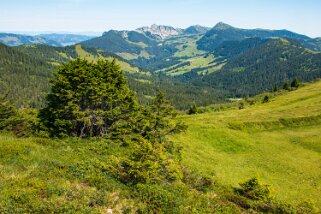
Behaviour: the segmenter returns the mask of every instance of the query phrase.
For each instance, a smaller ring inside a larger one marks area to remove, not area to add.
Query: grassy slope
[[[271,184],[274,189],[277,198],[294,204],[308,200],[314,201],[321,206],[321,122],[319,115],[321,114],[321,81],[275,98],[268,103],[255,105],[242,110],[234,110],[181,117],[189,126],[188,132],[176,136],[175,140],[182,143],[184,150],[183,160],[186,165],[205,174],[215,176],[222,184],[236,186],[239,182],[256,175],[260,176],[265,183]]]
[[[173,55],[176,57],[193,57],[204,54],[206,53],[197,49],[196,41],[201,37],[199,36],[195,36],[193,37],[183,37],[179,38],[179,37],[175,40],[171,41],[167,41],[166,43],[171,44],[171,42],[175,44],[176,44],[176,48],[179,50]]]
[[[173,45],[174,44],[178,51],[174,53],[173,57],[186,57],[186,59],[181,59],[179,64],[186,62],[190,62],[190,65],[183,66],[178,68],[175,68],[178,64],[169,67],[158,71],[159,72],[166,71],[167,74],[173,76],[180,75],[189,72],[193,69],[198,68],[205,68],[210,67],[206,70],[211,73],[221,68],[223,66],[217,67],[215,67],[215,65],[210,63],[216,58],[213,55],[205,56],[206,52],[197,49],[196,41],[201,37],[199,36],[188,36],[184,37],[173,37],[169,40],[165,40],[165,44],[169,45]]]
[[[86,59],[90,61],[96,61],[100,58],[111,60],[113,60],[113,58],[111,57],[101,57],[103,56],[98,57],[91,54],[85,51],[81,46],[81,45],[75,45],[76,51],[79,57],[82,58]],[[127,72],[139,72],[139,69],[136,67],[134,67],[127,63],[126,62],[117,60],[118,64],[121,66],[122,70],[126,71]]]
[[[38,213],[64,213],[72,211],[82,213],[106,213],[109,208],[118,213],[125,207],[134,209],[141,203],[131,199],[128,195],[129,188],[117,182],[106,173],[107,168],[106,164],[110,160],[110,156],[120,154],[124,155],[124,150],[118,144],[109,144],[105,142],[72,141],[70,138],[68,142],[34,138],[20,139],[1,134],[0,139],[0,213],[26,213],[27,210]]]
[[[236,186],[238,182],[243,181],[255,175],[260,175],[264,182],[272,185],[278,199],[293,203],[297,203],[311,199],[320,205],[321,171],[320,118],[316,117],[309,120],[303,120],[304,117],[317,115],[321,114],[321,102],[320,97],[321,81],[276,98],[267,104],[259,104],[243,110],[234,110],[183,117],[189,127],[188,132],[176,136],[175,140],[183,144],[183,163],[193,169],[208,175],[213,175],[221,184]],[[116,143],[101,142],[93,140],[89,141],[70,140],[60,141],[38,138],[18,139],[1,133],[0,138],[0,213],[24,212],[28,209],[39,213],[77,211],[81,213],[97,212],[106,213],[110,207],[116,214],[125,208],[129,208],[133,211],[144,204],[138,199],[132,196],[131,189],[121,184],[111,177],[108,172],[108,167],[113,156],[119,157],[127,154],[128,148]],[[278,118],[302,117],[297,123],[280,126]],[[275,121],[264,126],[266,121]]]
[[[199,56],[193,57],[186,59],[180,60],[180,63],[170,67],[157,71],[158,72],[166,72],[166,74],[174,76],[179,75],[190,72],[192,69],[203,68],[207,68],[206,70],[210,73],[211,73],[220,69],[223,65],[221,65],[215,66],[217,65],[212,63],[215,59],[216,58],[212,55],[207,56],[203,55],[204,56]],[[190,62],[190,65],[183,66],[178,68],[176,68],[176,66],[185,62]]]

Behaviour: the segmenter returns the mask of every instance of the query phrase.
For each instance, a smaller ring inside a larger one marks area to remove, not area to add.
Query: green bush
[[[196,105],[194,104],[195,105],[191,105],[188,110],[187,114],[191,115],[194,114],[198,113],[198,110]]]
[[[10,103],[3,98],[0,98],[0,130],[3,130],[13,132],[14,135],[18,137],[28,137],[34,134],[35,128],[37,111],[33,109],[18,109],[16,108]]]
[[[191,188],[199,191],[206,192],[211,189],[214,185],[215,182],[214,182],[212,178],[205,176],[203,176],[186,168],[183,168],[183,173],[184,177],[183,178],[183,182]]]
[[[238,109],[240,109],[240,110],[245,108],[245,103],[242,101],[241,100],[238,104]]]
[[[134,143],[134,150],[129,158],[125,158],[121,159],[115,158],[114,163],[110,169],[113,174],[124,183],[138,184],[141,183],[152,183],[173,182],[182,179],[182,174],[180,166],[176,160],[168,153],[166,151],[163,144],[158,143],[154,144],[146,140],[142,140]]]
[[[241,195],[253,200],[261,200],[266,201],[271,199],[271,190],[269,186],[261,184],[261,182],[257,179],[259,178],[254,177],[243,183],[240,183],[241,188],[237,190]]]
[[[7,127],[10,123],[9,119],[16,115],[17,113],[17,111],[14,106],[5,99],[5,97],[1,97],[3,98],[0,98],[0,130],[6,129]]]
[[[303,214],[309,213],[310,214],[315,214],[320,213],[320,211],[317,207],[315,203],[311,201],[305,201],[307,202],[300,203],[297,208],[298,212],[298,213]]]
[[[266,97],[265,95],[262,101],[262,103],[266,103],[269,102],[270,99],[269,96],[266,95]]]

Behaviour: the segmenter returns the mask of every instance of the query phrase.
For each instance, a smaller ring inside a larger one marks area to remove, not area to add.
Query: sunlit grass
[[[94,62],[100,59],[114,60],[113,59],[115,58],[109,57],[104,57],[100,56],[98,57],[92,54],[85,51],[81,46],[82,45],[76,45],[75,48],[76,48],[76,52],[78,55],[78,57]],[[139,69],[136,67],[132,66],[129,64],[125,62],[117,60],[117,62],[121,67],[123,71],[130,72],[139,72]]]
[[[5,134],[0,134],[0,141],[0,213],[19,213],[26,212],[28,209],[38,213],[49,213],[54,212],[63,213],[72,211],[83,213],[96,212],[94,213],[105,212],[110,208],[117,212],[125,207],[131,207],[140,202],[135,202],[126,195],[126,187],[122,185],[104,173],[105,165],[109,163],[111,155],[116,155],[125,151],[116,144],[109,144],[105,142],[89,142],[69,139],[68,142],[36,138],[18,139]],[[104,148],[108,145],[108,150]]]
[[[189,116],[185,116],[181,118],[189,127],[186,133],[177,135],[173,138],[183,146],[183,162],[188,166],[204,174],[213,176],[222,184],[236,187],[238,183],[256,175],[262,178],[264,182],[272,185],[277,199],[286,201],[295,204],[309,200],[315,201],[321,207],[321,121],[319,116],[321,112],[321,81],[315,83],[274,98],[268,103],[249,106],[241,110],[232,109],[223,111]]]

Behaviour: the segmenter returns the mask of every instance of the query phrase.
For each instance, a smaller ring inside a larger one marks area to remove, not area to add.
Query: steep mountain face
[[[321,53],[314,52],[304,47],[298,42],[296,40],[284,39],[270,39],[265,41],[263,40],[261,44],[240,54],[235,57],[230,59],[227,63],[221,70],[203,77],[201,81],[206,83],[214,88],[226,90],[230,91],[231,96],[243,96],[254,95],[265,91],[269,91],[276,85],[280,87],[287,81],[292,81],[295,77],[303,81],[311,81],[321,77]]]
[[[220,22],[213,28],[206,33],[197,43],[199,49],[207,51],[211,51],[223,42],[226,41],[240,41],[248,38],[252,38],[256,37],[261,38],[285,38],[296,39],[304,41],[307,41],[311,39],[309,37],[291,32],[286,30],[276,30],[254,29],[242,29],[233,27],[224,23]]]
[[[158,25],[154,24],[149,27],[143,27],[136,29],[136,31],[142,33],[152,36],[153,38],[160,39],[165,39],[171,36],[179,35],[183,33],[184,31],[184,30],[179,28],[175,28],[170,26]]]
[[[59,46],[61,45],[57,42],[53,40],[48,39],[40,36],[29,36],[16,34],[6,33],[0,33],[0,42],[7,45],[11,46],[15,46],[27,44],[44,44],[52,46]]]
[[[40,34],[39,36],[48,40],[54,41],[58,43],[60,47],[61,46],[67,46],[74,45],[83,41],[85,41],[94,38],[93,36],[80,35],[72,34]]]
[[[194,25],[189,27],[185,29],[184,30],[184,34],[205,34],[209,29],[210,31],[210,28],[199,25]]]

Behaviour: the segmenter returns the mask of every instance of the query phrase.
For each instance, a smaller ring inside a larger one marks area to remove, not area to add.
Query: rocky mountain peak
[[[135,30],[141,33],[149,33],[155,36],[160,39],[164,39],[170,36],[178,35],[183,33],[183,30],[178,28],[170,27],[172,26],[158,25],[154,24],[149,27],[142,27]]]

